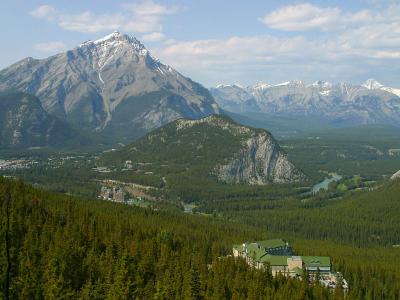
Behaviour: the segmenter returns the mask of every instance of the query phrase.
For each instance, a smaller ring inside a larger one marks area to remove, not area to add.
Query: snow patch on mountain
[[[259,82],[261,83],[257,83],[253,88],[253,89],[258,90],[263,90],[271,87],[273,85],[271,85],[267,83]]]
[[[399,97],[400,97],[400,89],[397,88],[387,87],[377,81],[378,80],[372,79],[368,79],[367,81],[362,84],[362,86],[368,89],[372,90],[376,89],[385,91],[393,94]]]
[[[374,89],[379,89],[383,87],[383,85],[374,79],[371,78],[367,80],[361,85],[364,87],[371,90]]]

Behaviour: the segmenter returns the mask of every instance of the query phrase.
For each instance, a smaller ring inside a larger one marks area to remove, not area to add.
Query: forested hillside
[[[289,280],[282,277],[272,278],[267,269],[261,271],[251,270],[243,261],[225,257],[231,253],[231,244],[249,240],[269,237],[273,235],[245,225],[201,216],[187,215],[171,211],[154,211],[106,202],[68,197],[31,188],[20,182],[0,179],[1,225],[0,277],[2,284],[2,297],[7,298],[7,292],[13,298],[34,299],[180,299],[343,299],[341,291],[329,292],[321,287],[308,285],[305,281]],[[343,271],[351,286],[347,299],[395,299],[399,298],[398,249],[359,249],[321,241],[293,240],[295,250],[305,254],[324,254],[332,256],[334,268]]]
[[[257,236],[255,231],[240,229],[210,219],[185,216],[178,214],[157,212],[97,201],[74,199],[33,189],[19,182],[11,182],[0,179],[1,209],[1,238],[3,242],[1,246],[0,269],[3,297],[26,299],[170,299],[257,299],[264,297],[276,299],[300,298],[328,299],[331,295],[321,286],[309,286],[305,282],[286,279],[282,277],[273,278],[267,270],[258,271],[249,269],[245,262],[223,257],[231,251],[230,246],[233,242]]]
[[[308,179],[306,175],[292,164],[286,154],[268,131],[244,126],[237,123],[227,117],[213,115],[199,120],[181,119],[170,123],[148,134],[133,143],[115,151],[111,151],[101,155],[96,162],[97,166],[107,168],[110,172],[103,176],[112,179],[143,184],[163,189],[162,193],[165,198],[187,202],[209,201],[240,196],[244,198],[250,195],[255,195],[259,196],[269,194],[274,188],[271,183],[282,183],[276,188],[280,191],[284,184],[300,184]],[[289,194],[294,192],[284,191]]]
[[[325,239],[333,241],[342,242],[358,247],[375,246],[391,246],[400,244],[400,222],[399,218],[400,212],[400,180],[388,182],[374,191],[357,191],[346,194],[343,198],[327,199],[322,197],[329,192],[322,192],[314,197],[301,201],[297,199],[277,200],[229,201],[221,202],[205,203],[202,209],[207,212],[217,212],[225,217],[232,218],[242,223],[251,224],[269,231],[285,233],[312,239]]]

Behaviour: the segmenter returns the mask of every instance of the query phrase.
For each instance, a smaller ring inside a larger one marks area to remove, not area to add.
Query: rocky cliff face
[[[396,180],[400,178],[400,170],[391,176],[391,180]]]
[[[285,183],[302,181],[307,179],[307,176],[290,162],[286,154],[280,147],[278,143],[269,132],[240,125],[225,117],[217,116],[213,115],[199,120],[180,120],[176,121],[176,129],[179,133],[179,136],[187,135],[189,131],[202,132],[206,134],[214,131],[221,130],[225,136],[229,136],[237,141],[236,147],[231,147],[227,152],[231,153],[225,156],[222,163],[217,161],[211,173],[216,175],[220,181],[231,183],[239,183],[260,185],[264,185],[270,183]],[[226,145],[216,145],[216,151],[223,148]],[[203,147],[203,143],[199,146]]]
[[[281,150],[278,144],[270,134],[265,132],[252,133],[251,137],[242,142],[242,148],[235,154],[233,159],[228,164],[219,165],[216,169],[218,177],[221,181],[232,183],[243,183],[263,185],[271,182],[278,183],[296,182],[297,181],[306,180],[306,176],[289,161],[285,152]]]
[[[207,89],[183,76],[169,66],[163,64],[152,56],[142,43],[136,39],[118,32],[114,32],[102,39],[94,41],[88,41],[69,51],[41,60],[30,58],[25,59],[5,69],[0,72],[0,90],[14,88],[36,96],[40,99],[44,109],[49,113],[83,128],[99,131],[103,131],[110,128],[106,133],[124,137],[129,136],[136,131],[147,131],[176,119],[184,117],[197,118],[220,112],[218,106],[214,101]]]

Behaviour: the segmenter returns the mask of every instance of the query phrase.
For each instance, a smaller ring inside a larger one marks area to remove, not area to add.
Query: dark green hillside
[[[321,287],[307,286],[304,282],[271,277],[267,270],[263,271],[251,270],[244,262],[222,257],[231,252],[231,244],[235,241],[258,237],[257,233],[246,228],[238,229],[232,224],[227,225],[211,219],[164,212],[157,212],[104,202],[70,198],[33,189],[18,182],[11,182],[0,179],[1,219],[0,236],[2,240],[0,255],[0,280],[2,284],[2,299],[8,292],[12,299],[192,299],[258,299],[266,297],[270,299],[286,299],[305,294],[310,299],[329,299],[329,293]]]
[[[228,199],[242,197],[262,197],[267,195],[271,198],[298,193],[299,189],[288,191],[288,185],[268,186],[251,186],[247,184],[226,184],[219,181],[215,173],[215,168],[219,165],[228,163],[236,157],[243,147],[243,142],[258,133],[269,135],[267,131],[260,129],[254,129],[237,124],[227,117],[217,116],[213,116],[200,120],[179,120],[166,125],[152,132],[135,142],[119,150],[105,154],[98,160],[98,165],[108,167],[112,172],[105,175],[105,178],[111,178],[126,182],[133,182],[162,188],[164,195],[171,199],[178,199],[188,202],[208,201],[216,199]],[[273,138],[271,147],[275,147],[275,151],[282,151]],[[130,160],[132,167],[128,170],[124,164]]]
[[[0,237],[2,241],[0,251],[0,279],[2,286],[0,297],[4,297],[8,286],[11,298],[34,299],[196,299],[343,299],[338,292],[330,293],[318,286],[306,286],[303,281],[289,280],[280,277],[272,278],[267,271],[255,271],[248,268],[244,262],[222,257],[231,253],[232,244],[262,238],[277,236],[287,238],[287,235],[271,235],[246,225],[199,216],[170,212],[154,211],[100,201],[67,197],[34,189],[21,183],[0,179],[1,218]],[[398,248],[355,248],[325,241],[307,240],[290,237],[296,251],[305,255],[328,255],[332,257],[334,268],[343,272],[350,285],[350,291],[346,299],[398,299],[400,287]],[[10,253],[8,265],[7,249]]]
[[[83,133],[64,122],[48,114],[42,107],[39,99],[33,96],[18,91],[0,92],[0,148],[14,148],[43,147],[70,147],[87,146],[94,143],[94,139],[88,135]]]
[[[242,142],[251,134],[235,135],[231,132],[211,123],[200,123],[182,130],[178,130],[176,121],[169,124],[151,133],[134,143],[118,151],[109,154],[104,157],[103,161],[112,164],[120,166],[127,160],[134,160],[135,163],[149,163],[160,168],[156,172],[161,176],[173,173],[178,174],[182,174],[186,176],[197,175],[207,176],[218,163],[222,163],[226,159],[232,158],[234,153],[240,150]],[[215,117],[225,122],[232,122],[222,117]],[[155,168],[150,166],[149,169]]]
[[[400,129],[387,126],[371,125],[365,126],[336,129],[321,131],[316,131],[303,138],[284,139],[280,141],[282,147],[288,152],[294,163],[304,170],[315,179],[324,175],[320,171],[325,171],[336,172],[343,175],[352,175],[357,174],[374,178],[380,178],[384,175],[390,175],[400,168]]]
[[[400,244],[400,181],[386,183],[386,184],[374,191],[366,192],[353,192],[340,199],[332,200],[325,200],[315,197],[305,201],[289,200],[284,202],[274,201],[259,201],[254,203],[246,201],[226,202],[206,205],[202,208],[206,211],[216,211],[226,216],[234,219],[242,223],[250,224],[269,231],[280,232],[294,236],[315,239],[323,239],[350,244],[357,247],[364,246],[384,246],[389,247]]]

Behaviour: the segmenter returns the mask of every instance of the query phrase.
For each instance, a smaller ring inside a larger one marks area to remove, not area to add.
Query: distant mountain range
[[[301,81],[290,81],[274,85],[263,83],[247,87],[243,87],[237,84],[227,85],[220,85],[210,90],[218,104],[225,110],[236,113],[264,113],[287,117],[316,117],[340,125],[379,124],[387,124],[400,126],[400,89],[386,87],[375,80],[370,79],[361,85],[354,85],[346,83],[333,84],[329,82],[319,81],[307,85]]]
[[[99,40],[85,42],[71,50],[43,59],[26,58],[0,71],[0,91],[15,89],[39,98],[44,110],[49,114],[80,128],[102,133],[115,141],[130,141],[150,130],[182,117],[195,119],[219,112],[219,108],[207,89],[154,58],[139,40],[124,34],[115,32]]]

